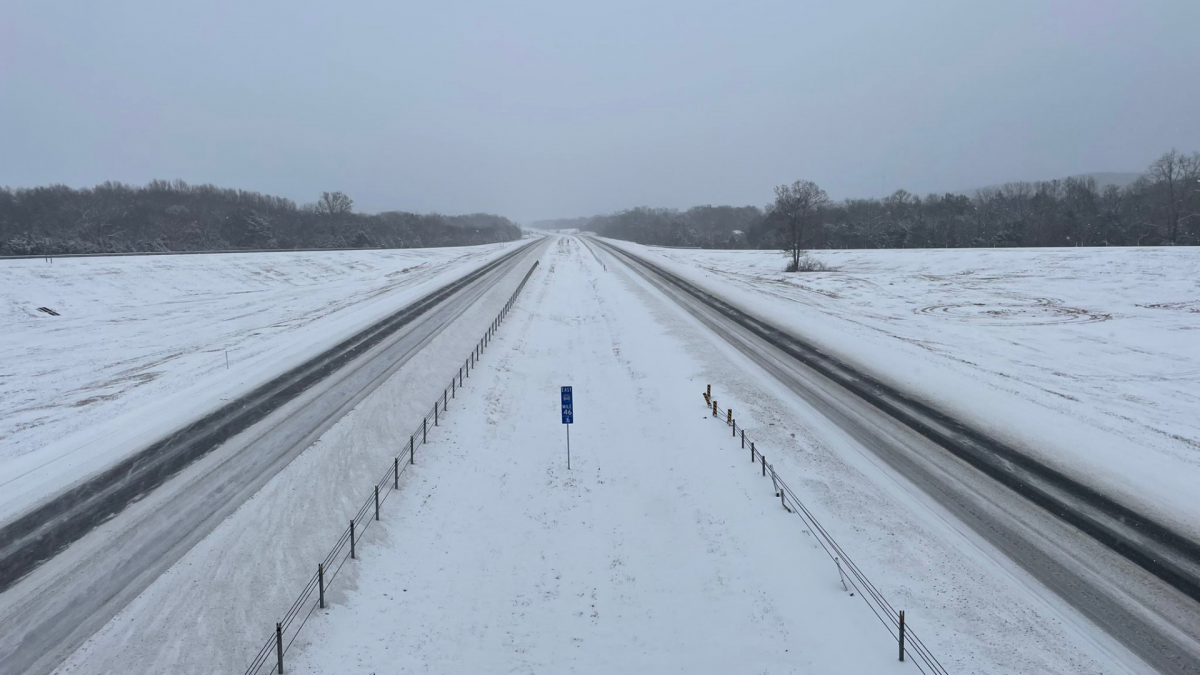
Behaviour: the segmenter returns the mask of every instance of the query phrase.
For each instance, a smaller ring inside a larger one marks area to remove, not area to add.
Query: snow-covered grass
[[[313,355],[372,322],[511,249],[516,243],[485,246],[402,250],[108,257],[0,261],[0,486],[0,517],[13,514],[42,496],[107,465],[189,420]],[[55,310],[59,317],[40,312],[41,305]]]
[[[1200,325],[1200,256],[1193,248],[816,251],[811,254],[834,271],[802,274],[784,274],[785,257],[775,251],[713,251],[654,248],[614,242],[932,403],[1024,449],[1053,466],[1200,538],[1200,502],[1193,493],[1200,482]]]

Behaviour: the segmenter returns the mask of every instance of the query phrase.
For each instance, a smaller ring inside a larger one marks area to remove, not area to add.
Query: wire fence
[[[785,510],[799,516],[808,530],[835,564],[844,587],[848,592],[852,586],[897,642],[899,660],[904,661],[907,655],[912,654],[911,662],[923,673],[930,675],[949,675],[947,671],[906,622],[904,610],[896,611],[876,586],[838,543],[770,464],[743,427],[739,427],[731,409],[720,409],[712,394],[710,385],[704,393],[706,404],[711,408],[713,417],[722,417],[736,439],[740,436],[741,448],[749,452],[750,461],[759,465],[763,476],[771,478],[776,494]]]
[[[284,657],[306,623],[316,610],[325,608],[325,595],[347,561],[357,558],[357,549],[362,537],[373,521],[379,521],[381,507],[392,493],[399,489],[399,479],[408,467],[415,465],[416,451],[427,443],[430,430],[438,426],[450,402],[476,367],[480,358],[538,265],[535,261],[516,289],[492,322],[443,392],[409,438],[404,452],[395,456],[388,470],[380,479],[325,558],[319,563],[315,572],[291,606],[275,626],[274,633],[267,640],[246,669],[246,675],[259,674],[274,661],[274,670],[284,674]]]

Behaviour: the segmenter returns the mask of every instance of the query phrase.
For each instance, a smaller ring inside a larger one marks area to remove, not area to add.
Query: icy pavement
[[[0,519],[19,511],[33,501],[106,466],[208,410],[333,345],[345,337],[511,249],[515,242],[488,246],[402,250],[103,257],[0,261],[0,447]],[[39,305],[53,308],[59,317],[38,312]]]
[[[1200,256],[1183,248],[817,251],[812,254],[835,271],[797,275],[782,273],[783,257],[775,251],[716,251],[655,248],[614,241],[818,346],[1032,454],[1057,469],[1200,539],[1200,501],[1193,496],[1200,477],[1200,314]]]

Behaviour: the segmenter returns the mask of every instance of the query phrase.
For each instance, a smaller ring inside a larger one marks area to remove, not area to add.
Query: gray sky
[[[1139,170],[1167,149],[1200,150],[1200,4],[1197,0],[783,1],[565,2],[329,2],[0,0],[0,183],[14,187],[51,183],[87,186],[110,179],[136,183],[163,177],[257,190],[311,203],[322,190],[345,190],[361,210],[494,211],[518,219],[595,214],[637,205],[766,204],[773,185],[801,178],[816,180],[836,198],[879,195],[903,187],[919,194],[1093,171]]]

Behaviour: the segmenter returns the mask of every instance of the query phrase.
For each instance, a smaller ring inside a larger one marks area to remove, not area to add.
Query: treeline
[[[0,255],[20,255],[252,249],[335,248],[402,248],[471,245],[520,239],[521,228],[505,217],[487,214],[452,216],[391,212],[369,215],[353,212],[353,201],[341,192],[324,193],[316,203],[299,207],[291,200],[253,192],[155,180],[144,187],[111,182],[87,190],[58,185],[25,189],[0,188]]]
[[[1071,178],[1046,182],[1016,183],[977,191],[974,195],[934,194],[923,198],[901,190],[884,199],[854,199],[831,203],[822,191],[807,180],[776,188],[776,202],[762,209],[756,207],[698,206],[684,211],[643,207],[591,219],[586,227],[602,235],[653,245],[717,248],[780,248],[791,251],[816,248],[1019,247],[1070,246],[1200,245],[1200,152],[1188,155],[1172,151],[1154,162],[1141,178],[1124,188],[1110,185],[1100,189],[1093,178]],[[797,211],[796,189],[804,191]]]

